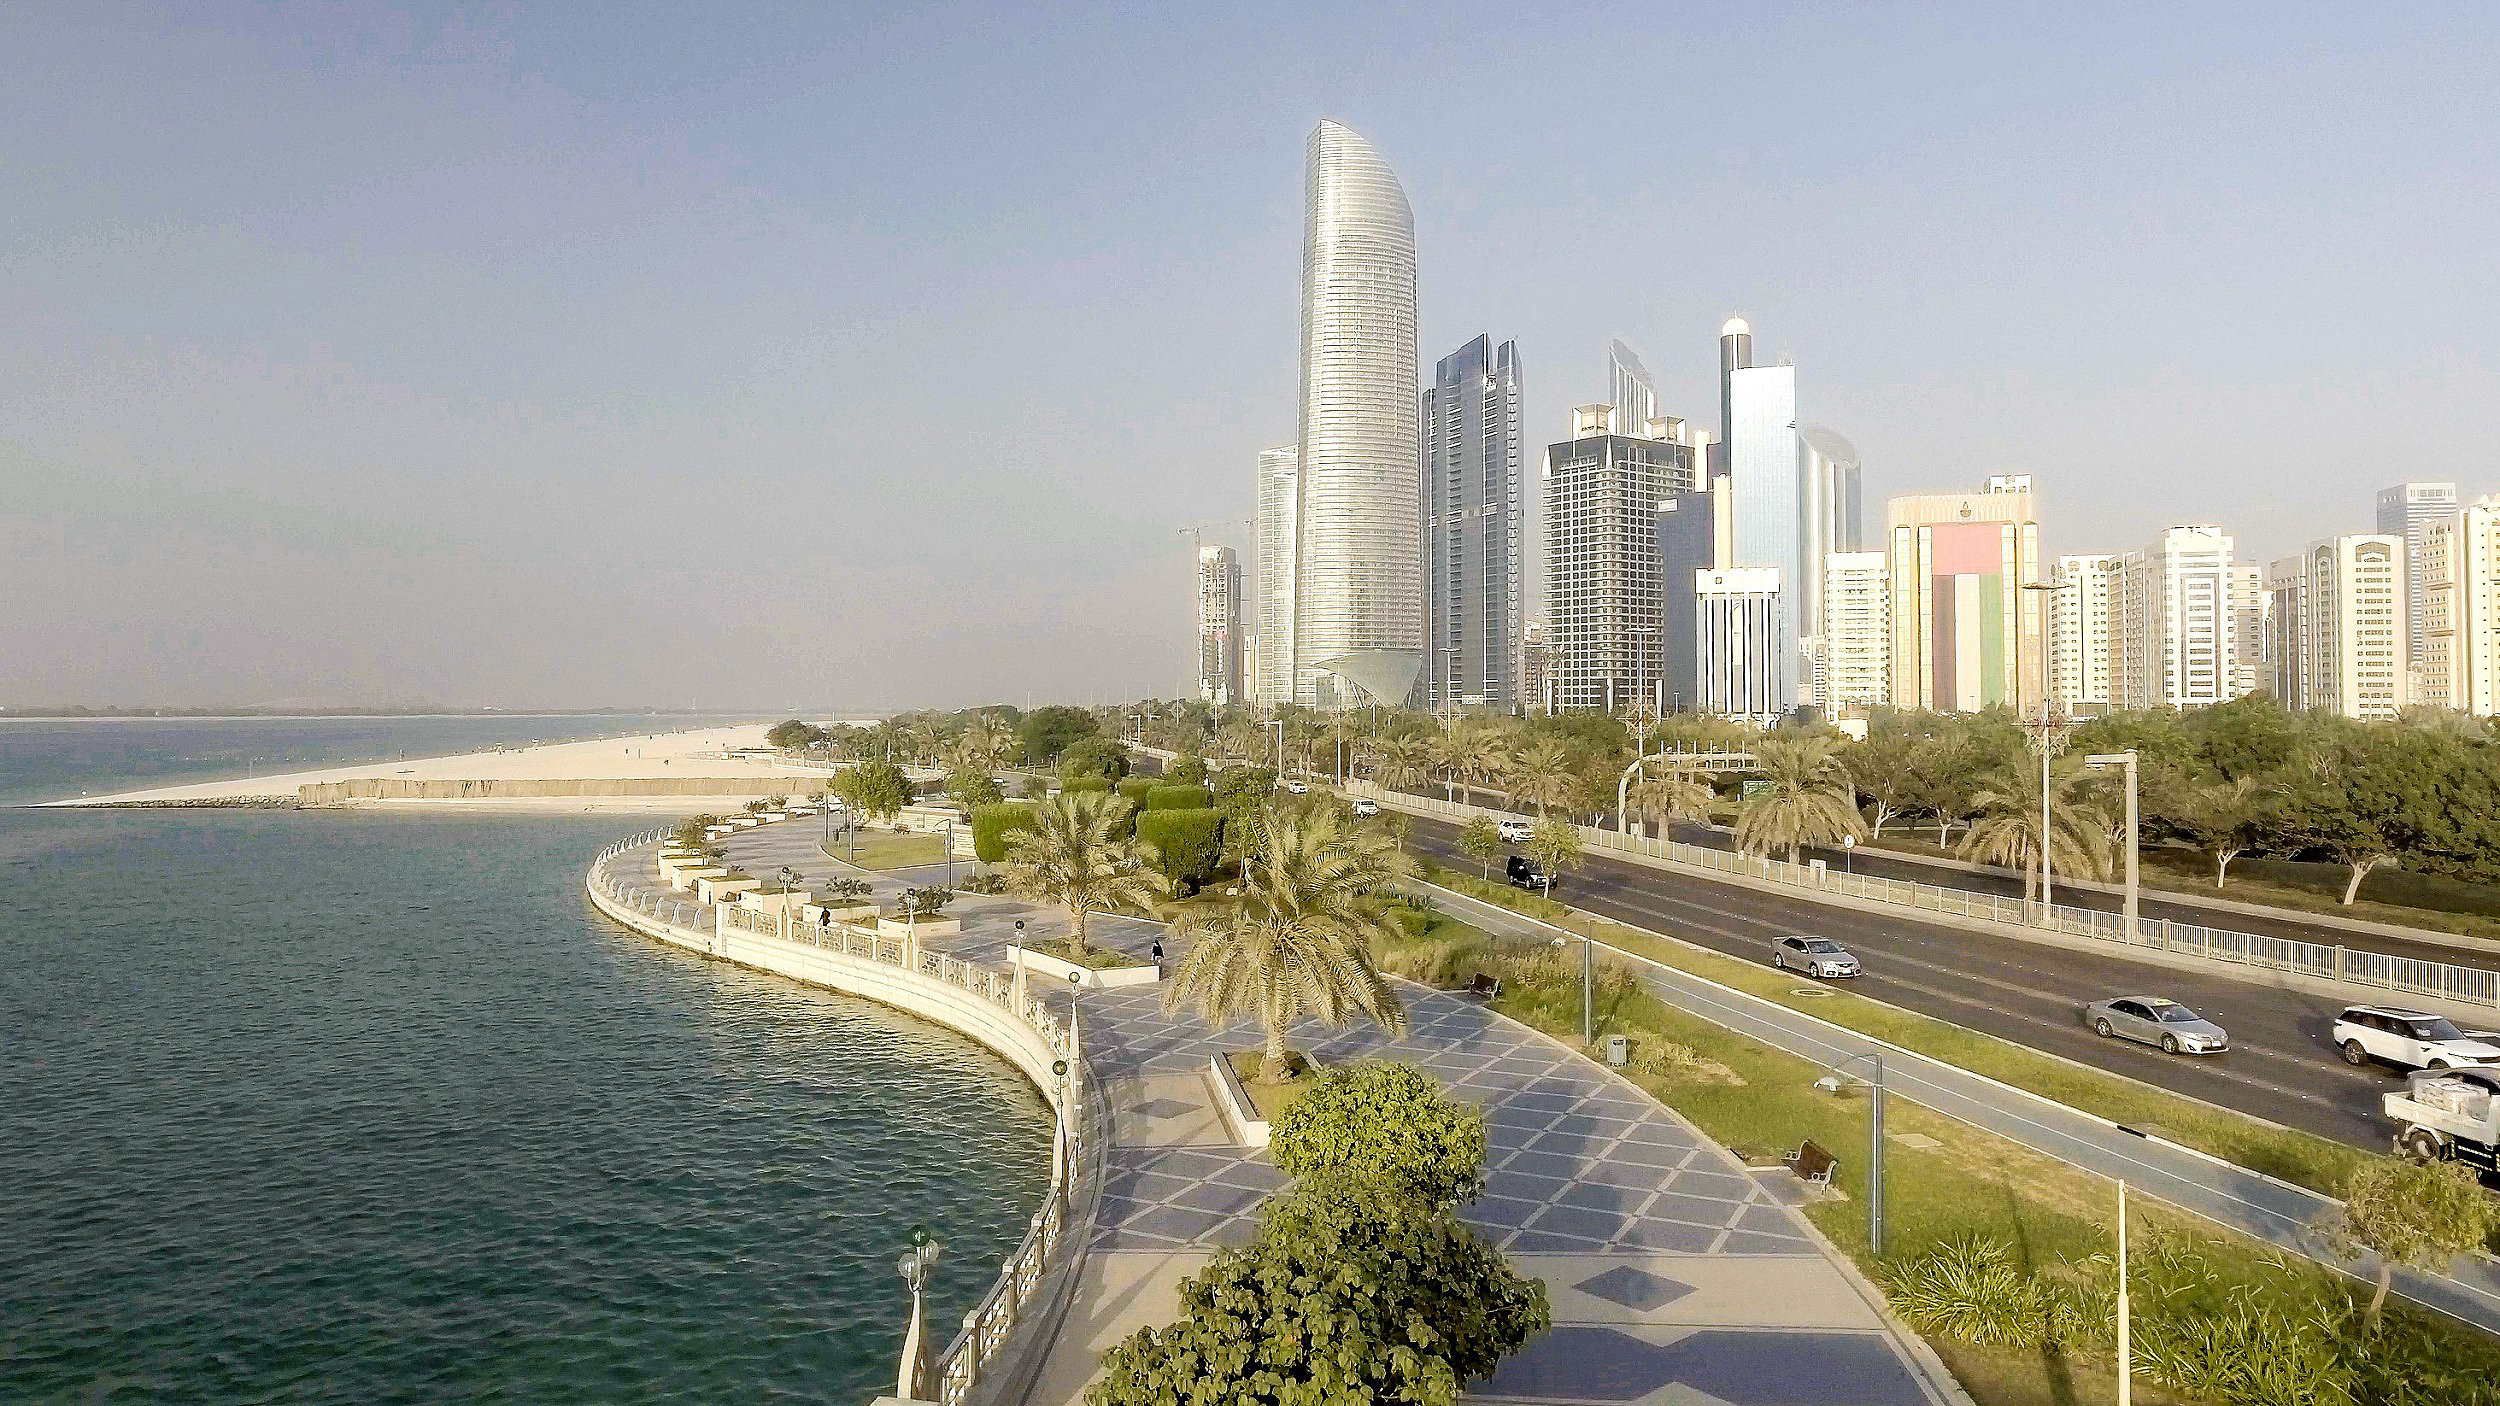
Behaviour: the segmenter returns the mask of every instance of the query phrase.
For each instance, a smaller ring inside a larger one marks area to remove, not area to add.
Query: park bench
[[[1839,1163],[1832,1154],[1810,1139],[1802,1141],[1796,1152],[1784,1156],[1783,1160],[1798,1178],[1811,1185],[1829,1188]]]
[[[1502,984],[1499,978],[1486,973],[1478,972],[1466,989],[1466,994],[1489,1001],[1498,998],[1501,993]]]

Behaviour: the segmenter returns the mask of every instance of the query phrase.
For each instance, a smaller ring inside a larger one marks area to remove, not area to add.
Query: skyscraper
[[[1806,565],[1806,506],[1802,489],[1802,462],[1793,367],[1739,367],[1728,373],[1726,393],[1730,419],[1727,459],[1732,500],[1733,534],[1731,566],[1768,568],[1778,571],[1789,603],[1779,614],[1779,653],[1772,675],[1788,690],[1784,705],[1794,706],[1803,665],[1798,632],[1809,611],[1797,603],[1806,583],[1818,580],[1820,563]],[[1736,337],[1730,340],[1749,346],[1749,337]]]
[[[1734,371],[1752,366],[1752,339],[1749,325],[1744,319],[1731,317],[1723,325],[1720,337],[1721,416],[1713,454],[1704,468],[1708,476],[1714,477],[1727,472],[1729,447],[1734,424],[1733,385]]]
[[[2125,554],[2120,564],[2112,607],[2110,701],[2113,707],[2132,709],[2204,707],[2237,696],[2233,539],[2217,525],[2168,527],[2144,550]]]
[[[1243,701],[1242,658],[1242,569],[1237,555],[1229,546],[1201,546],[1198,556],[1198,617],[1199,697],[1204,701],[1223,706]]]
[[[2302,556],[2300,640],[2303,706],[2365,720],[2391,720],[2408,700],[2404,650],[2406,586],[2405,538],[2397,534],[2343,536],[2314,542]]]
[[[1692,445],[1675,438],[1651,439],[1614,432],[1614,406],[1603,402],[1575,409],[1572,439],[1548,446],[1543,470],[1548,607],[1556,704],[1559,708],[1615,710],[1639,698],[1653,698],[1662,686],[1662,588],[1657,531],[1658,508],[1671,493],[1697,487]],[[1681,421],[1652,421],[1662,434],[1682,436]]]
[[[1824,562],[1821,644],[1816,656],[1813,700],[1828,717],[1837,717],[1844,709],[1889,703],[1891,638],[1887,555],[1882,552],[1831,553]]]
[[[1798,429],[1798,474],[1801,498],[1800,576],[1793,607],[1802,650],[1817,661],[1824,651],[1824,573],[1829,556],[1860,551],[1859,484],[1861,473],[1858,453],[1846,439],[1824,426],[1807,425]]]
[[[2406,656],[2408,663],[2419,659],[2424,628],[2424,600],[2420,556],[2429,524],[2454,512],[2458,505],[2457,485],[2453,482],[2405,482],[2383,489],[2376,498],[2376,533],[2404,538],[2408,590],[2406,628]]]
[[[1658,417],[1657,404],[1653,381],[1636,352],[1622,339],[1612,339],[1607,346],[1611,402],[1616,410],[1615,425],[1624,433],[1640,433],[1649,420]]]
[[[1336,122],[1322,121],[1309,137],[1301,320],[1299,500],[1290,663],[1294,700],[1319,706],[1406,702],[1425,659],[1419,426],[1416,411],[1416,256],[1411,211],[1397,178],[1366,141]]]
[[[2500,713],[2500,496],[2486,496],[2428,524],[2420,558],[2426,578],[2421,702],[2487,717]]]
[[[2112,705],[2111,681],[2113,609],[2122,557],[2118,554],[2061,555],[2056,573],[2067,587],[2052,594],[2048,626],[2051,655],[2051,694],[2070,708],[2097,713]]]
[[[1662,596],[1660,650],[1662,686],[1651,693],[1661,712],[1684,712],[1699,709],[1697,577],[1716,569],[1718,503],[1715,494],[1706,488],[1668,491],[1658,505],[1656,538]]]
[[[1434,385],[1423,393],[1424,449],[1424,515],[1428,654],[1417,699],[1428,707],[1477,703],[1509,713],[1519,701],[1518,641],[1522,638],[1524,573],[1524,494],[1519,358],[1513,341],[1495,348],[1482,335],[1437,364]]]
[[[1298,448],[1288,445],[1262,450],[1258,457],[1254,555],[1257,571],[1256,625],[1258,664],[1249,686],[1256,701],[1269,706],[1293,701],[1293,649],[1297,547],[1295,527],[1299,500]]]
[[[1970,713],[1996,703],[2022,707],[2036,701],[2043,639],[2041,593],[2019,589],[2039,577],[2039,526],[2028,476],[1994,478],[1982,493],[1899,496],[1889,504],[1893,707]]]

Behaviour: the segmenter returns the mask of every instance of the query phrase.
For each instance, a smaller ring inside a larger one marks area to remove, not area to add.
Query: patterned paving
[[[1368,1025],[1333,1031],[1311,1024],[1294,1031],[1294,1045],[1324,1064],[1382,1055],[1414,1062],[1486,1113],[1489,1146],[1484,1194],[1463,1213],[1524,1270],[1546,1279],[1557,1325],[1470,1393],[1474,1400],[1527,1403],[1628,1402],[1651,1406],[1809,1406],[1846,1402],[1875,1406],[1948,1400],[1789,1208],[1768,1195],[1733,1158],[1638,1089],[1593,1062],[1460,996],[1406,986],[1409,1031],[1396,1041]],[[1256,1046],[1255,1026],[1210,1030],[1191,1016],[1164,1013],[1158,987],[1076,994],[1090,1062],[1118,1109],[1124,1134],[1110,1150],[1091,1243],[1096,1257],[1200,1251],[1243,1243],[1253,1234],[1260,1204],[1286,1182],[1261,1151],[1223,1145],[1201,1072],[1211,1054]],[[1001,966],[1018,917],[1033,940],[1061,935],[1064,917],[1006,900],[964,897],[948,912],[965,920],[963,935],[931,945]],[[788,865],[813,878],[860,874],[821,855],[812,829],[768,825],[728,839],[729,856],[752,874]],[[1142,956],[1162,927],[1134,920],[1095,918],[1091,939]],[[925,877],[870,875],[881,902]]]

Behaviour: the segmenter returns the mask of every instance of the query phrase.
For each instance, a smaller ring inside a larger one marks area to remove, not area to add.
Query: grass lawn
[[[1257,1075],[1264,1060],[1263,1050],[1228,1051],[1226,1057],[1252,1104],[1258,1118],[1272,1123],[1287,1108],[1318,1082],[1314,1072],[1305,1057],[1298,1052],[1291,1053],[1288,1060],[1294,1076],[1282,1085],[1259,1082]]]
[[[874,870],[888,870],[944,863],[947,857],[945,840],[940,836],[908,833],[865,831],[823,846],[827,854],[862,868]]]
[[[1821,1231],[1879,1281],[1884,1267],[1975,1235],[2008,1246],[2025,1271],[2074,1275],[2110,1248],[2111,1183],[1899,1098],[1888,1104],[1886,1256],[1871,1254],[1864,1197],[1870,1103],[1861,1091],[1832,1095],[1812,1088],[1822,1068],[1679,1011],[1644,992],[1620,959],[1606,962],[1600,979],[1598,1031],[1631,1035],[1635,1051],[1628,1077],[1752,1165],[1769,1165],[1809,1137],[1839,1158],[1835,1183],[1846,1198],[1818,1202],[1804,1211]],[[1577,956],[1536,947],[1497,945],[1468,925],[1437,915],[1427,930],[1383,950],[1382,965],[1401,974],[1496,971],[1505,981],[1496,1009],[1568,1043],[1576,1042],[1580,997]],[[2202,1260],[2212,1313],[2227,1313],[2237,1297],[2258,1293],[2291,1313],[2338,1312],[2349,1302],[2347,1281],[2307,1262],[2288,1262],[2262,1246],[2185,1214],[2140,1199],[2132,1207],[2141,1251],[2165,1238]],[[1988,1349],[1940,1340],[1966,1389],[1984,1406],[2053,1406],[2111,1400],[2113,1375],[2105,1355]],[[2500,1345],[2470,1330],[2408,1311],[2391,1314],[2388,1334],[2347,1346],[2355,1354],[2404,1352],[2405,1373],[2424,1352],[2469,1364],[2468,1381],[2487,1381],[2500,1366]],[[2199,1401],[2143,1390],[2147,1403]],[[2427,1398],[2493,1401],[2492,1395]]]
[[[1428,875],[1430,882],[1579,931],[1595,930],[1599,939],[1662,963],[2118,1122],[2158,1126],[2169,1139],[2324,1194],[2338,1196],[2350,1173],[2368,1154],[2335,1141],[2278,1126],[2039,1054],[2013,1043],[1866,998],[1852,991],[1821,987],[1813,998],[1795,996],[1798,980],[1734,958],[1689,948],[1647,932],[1592,917],[1531,894],[1445,870]]]

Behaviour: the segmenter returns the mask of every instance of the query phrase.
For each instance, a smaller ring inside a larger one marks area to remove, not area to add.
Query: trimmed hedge
[[[1137,839],[1155,848],[1155,867],[1183,891],[1195,891],[1213,878],[1222,858],[1223,814],[1211,808],[1147,810],[1136,819]]]
[[[1131,776],[1118,780],[1114,788],[1122,798],[1130,802],[1133,807],[1143,808],[1143,799],[1147,792],[1163,784],[1155,778]]]
[[[1098,775],[1086,774],[1062,780],[1061,790],[1066,793],[1111,792],[1114,784],[1107,778]]]
[[[1009,834],[1018,830],[1032,831],[1038,827],[1036,813],[1033,805],[1002,802],[978,807],[972,811],[971,822],[976,857],[983,863],[997,863],[1006,857]]]
[[[1213,793],[1203,785],[1164,784],[1152,786],[1143,792],[1143,808],[1149,811],[1210,809],[1214,807]]]

